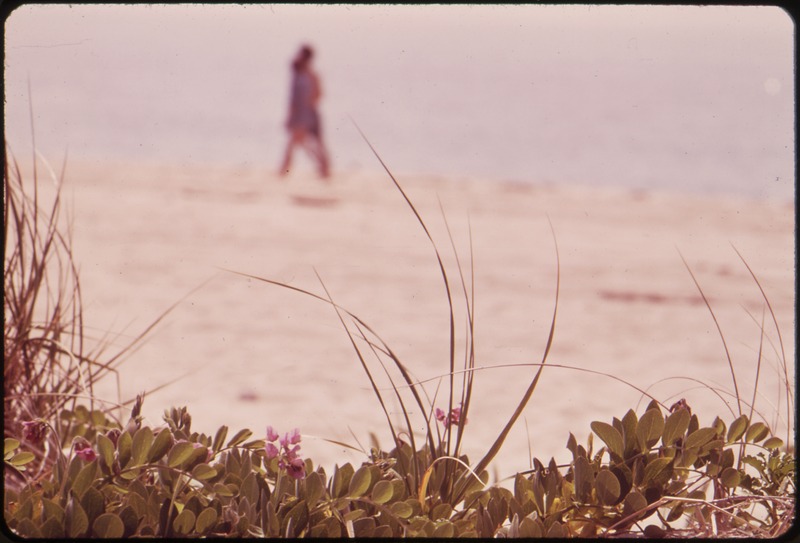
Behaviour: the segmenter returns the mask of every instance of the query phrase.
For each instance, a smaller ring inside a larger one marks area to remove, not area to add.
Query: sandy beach
[[[213,434],[220,424],[262,432],[268,424],[283,432],[298,426],[304,437],[304,452],[324,465],[365,460],[365,456],[326,442],[324,438],[369,446],[372,431],[386,449],[391,448],[387,424],[346,333],[331,306],[299,293],[230,273],[226,269],[280,281],[324,296],[319,276],[333,299],[373,328],[424,385],[438,408],[446,405],[449,350],[447,297],[434,250],[409,207],[386,174],[338,173],[327,186],[301,169],[284,181],[262,169],[219,169],[172,165],[68,162],[64,191],[73,219],[75,255],[80,268],[85,320],[91,334],[121,347],[174,303],[183,300],[153,331],[147,343],[118,368],[123,400],[179,377],[177,382],[145,398],[144,415],[155,425],[169,406],[188,405],[196,430]],[[668,405],[684,397],[706,425],[718,414],[730,423],[737,409],[726,353],[712,318],[680,257],[682,253],[706,294],[726,338],[742,399],[751,400],[764,318],[763,360],[755,409],[786,436],[786,401],[781,391],[781,345],[758,288],[734,250],[735,246],[758,276],[777,316],[792,384],[794,380],[794,202],[475,179],[396,175],[428,226],[445,264],[455,300],[456,367],[463,367],[466,318],[459,272],[442,215],[443,208],[467,283],[474,277],[476,366],[487,369],[477,372],[464,449],[477,462],[513,411],[537,368],[521,365],[541,362],[553,314],[557,281],[556,239],[560,261],[560,290],[554,342],[540,384],[494,465],[500,478],[529,467],[530,457],[566,459],[569,431],[585,444],[591,421],[621,417],[630,407],[642,412],[648,401],[636,390],[616,380],[566,366],[607,373],[635,384]],[[382,386],[389,386],[371,351],[360,343]],[[118,398],[113,378],[103,382],[100,392],[114,402]],[[399,405],[387,390],[392,418],[400,423]],[[727,404],[700,382],[718,388]]]

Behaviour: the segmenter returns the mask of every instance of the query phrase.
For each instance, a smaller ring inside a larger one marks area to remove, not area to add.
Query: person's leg
[[[283,176],[287,175],[290,169],[295,146],[303,144],[304,136],[303,132],[299,130],[292,130],[285,152],[283,161],[279,171],[279,175]]]

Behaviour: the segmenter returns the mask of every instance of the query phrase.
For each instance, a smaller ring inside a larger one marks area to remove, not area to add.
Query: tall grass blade
[[[557,242],[551,221],[550,223],[551,231],[553,238],[556,255],[557,272],[554,308],[548,338],[542,358],[542,361],[534,377],[514,412],[506,424],[498,437],[494,442],[484,457],[479,461],[474,470],[479,474],[490,463],[502,446],[508,434],[526,406],[537,385],[547,360],[551,348],[553,343],[557,316],[559,292],[560,292],[560,261]]]
[[[690,267],[680,251],[678,250],[680,256],[695,285],[699,292],[708,310],[711,315],[723,344],[730,370],[733,384],[737,401],[738,413],[740,416],[742,413],[741,397],[740,395],[735,370],[729,350],[723,333],[716,316],[705,294]]]

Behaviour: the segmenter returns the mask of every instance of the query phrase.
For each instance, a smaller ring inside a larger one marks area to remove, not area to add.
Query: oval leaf
[[[413,513],[413,509],[409,504],[404,501],[391,504],[390,508],[393,513],[400,518],[405,519],[409,518]]]
[[[4,455],[8,455],[20,446],[20,441],[16,439],[12,438],[5,438],[4,443]]]
[[[305,481],[306,496],[306,500],[310,508],[313,508],[324,494],[324,485],[322,477],[318,472],[307,472],[308,474]]]
[[[732,443],[740,439],[745,432],[747,428],[749,423],[747,415],[742,415],[732,422],[728,430],[727,437],[726,439],[727,443]]]
[[[703,428],[700,428],[688,435],[684,445],[686,449],[690,449],[698,447],[701,447],[712,440],[717,434],[716,430],[714,428],[707,427]]]
[[[213,451],[217,453],[221,449],[225,439],[227,437],[228,427],[223,425],[218,430],[213,441],[212,446]]]
[[[182,442],[175,444],[169,452],[167,459],[167,465],[170,467],[177,467],[188,460],[192,455],[195,449],[192,443],[188,442]]]
[[[218,515],[216,511],[212,506],[205,509],[197,516],[195,530],[200,534],[201,534],[211,529],[216,523]]]
[[[644,468],[643,483],[646,484],[652,481],[662,473],[667,468],[671,461],[669,458],[656,458],[648,463]]]
[[[97,434],[97,447],[103,465],[110,470],[112,466],[114,458],[114,452],[115,448],[113,442],[106,436],[102,434]]]
[[[756,442],[760,441],[764,439],[768,436],[770,432],[768,426],[761,422],[757,422],[752,424],[746,433],[745,438],[746,442]]]
[[[95,537],[102,538],[112,538],[117,539],[123,537],[125,529],[123,521],[116,515],[109,513],[105,513],[97,517],[97,518],[93,524],[93,533]]]
[[[680,408],[666,418],[662,438],[662,443],[666,446],[671,446],[675,441],[683,436],[688,428],[691,417],[688,410]]]
[[[89,525],[88,518],[85,512],[79,503],[75,499],[70,499],[65,509],[65,527],[68,538],[76,538],[82,536],[87,532]]]
[[[608,506],[616,504],[620,497],[621,487],[618,478],[610,471],[605,469],[598,472],[595,481],[595,488],[597,495],[601,502],[603,504]]]
[[[22,451],[13,456],[7,461],[11,464],[16,467],[22,466],[29,463],[35,459],[35,455],[28,451]]]
[[[150,448],[153,442],[153,435],[152,431],[149,427],[145,426],[136,431],[135,435],[133,436],[131,457],[134,465],[140,465],[146,462]]]
[[[213,478],[217,475],[217,470],[213,467],[208,464],[199,464],[192,469],[192,475],[195,479],[200,480],[205,480]]]
[[[179,534],[185,535],[190,533],[194,530],[196,519],[196,515],[190,510],[185,508],[177,516],[173,522],[173,529]]]
[[[741,481],[741,473],[737,469],[729,467],[724,469],[720,475],[720,479],[723,485],[728,488],[734,488],[738,486]]]
[[[763,447],[767,449],[778,449],[784,445],[782,439],[773,436],[768,439],[763,443]]]
[[[348,497],[359,497],[364,495],[369,489],[372,477],[369,466],[362,466],[353,476],[350,482],[348,493]]]
[[[392,498],[394,489],[393,485],[390,481],[382,480],[377,482],[372,491],[372,499],[375,503],[382,504],[389,502]]]
[[[624,451],[624,443],[621,433],[614,427],[606,423],[598,421],[593,421],[590,425],[592,430],[605,442],[611,452],[622,458]]]
[[[650,409],[643,414],[638,423],[636,431],[638,440],[642,451],[646,451],[656,444],[661,437],[665,426],[663,415],[656,409]]]
[[[233,447],[242,443],[248,439],[252,435],[252,431],[248,429],[243,429],[236,433],[232,439],[228,442],[227,446],[228,448]]]
[[[167,428],[161,430],[155,438],[149,450],[147,458],[148,463],[154,463],[161,459],[168,451],[172,442],[172,434]]]
[[[631,515],[636,512],[646,508],[648,504],[646,497],[637,491],[632,491],[624,498],[623,515],[626,517]]]
[[[121,467],[125,467],[131,459],[132,453],[132,436],[128,431],[124,431],[119,437],[117,442],[118,458]]]

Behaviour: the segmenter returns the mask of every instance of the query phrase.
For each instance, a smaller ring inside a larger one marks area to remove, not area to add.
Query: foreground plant
[[[370,458],[357,468],[348,463],[334,468],[330,477],[309,459],[299,460],[300,432],[295,430],[281,437],[269,427],[264,438],[251,439],[251,430],[241,430],[228,440],[228,428],[223,426],[212,435],[192,431],[190,415],[185,408],[165,411],[163,427],[131,425],[125,429],[109,419],[83,433],[64,436],[74,445],[62,451],[55,468],[46,478],[28,479],[20,491],[5,489],[4,512],[7,525],[20,536],[53,538],[234,536],[239,537],[497,537],[575,537],[628,535],[777,536],[788,528],[794,515],[795,461],[765,424],[739,417],[726,426],[718,417],[710,427],[701,427],[697,417],[684,407],[666,413],[653,401],[639,417],[631,409],[620,419],[592,423],[592,430],[605,444],[594,453],[591,438],[585,448],[570,434],[567,445],[574,458],[566,467],[534,459],[534,469],[515,475],[512,489],[487,485],[488,473],[473,473],[465,456],[456,461],[456,478],[469,481],[459,493],[445,493],[452,471],[444,467],[452,460],[423,448],[414,452],[406,442],[387,452],[374,449]],[[5,468],[24,471],[26,447],[20,439],[5,439]],[[736,460],[740,447],[759,450],[755,455],[747,454]],[[425,474],[419,487],[415,485],[417,471]]]

